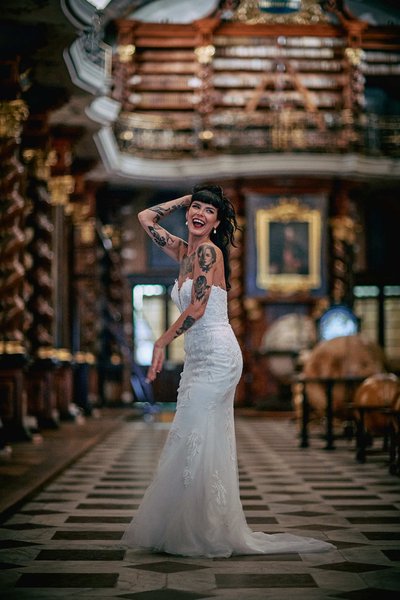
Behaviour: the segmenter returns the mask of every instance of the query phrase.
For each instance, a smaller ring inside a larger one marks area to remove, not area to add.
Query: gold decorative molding
[[[116,49],[117,55],[118,53],[119,61],[122,63],[127,63],[131,61],[136,51],[136,47],[132,44],[128,44],[126,45],[118,45]]]
[[[117,366],[122,364],[122,359],[120,355],[116,353],[112,353],[110,357],[110,361],[112,365]]]
[[[36,354],[38,358],[43,360],[48,359],[54,359],[56,358],[55,353],[55,349],[51,346],[43,346],[38,348]]]
[[[354,244],[356,237],[356,229],[357,229],[355,221],[351,217],[345,216],[338,216],[330,219],[330,224],[332,228],[333,238],[347,243],[351,245]]]
[[[270,217],[276,220],[283,221],[289,221],[295,219],[297,220],[310,210],[308,206],[302,205],[297,198],[287,198],[283,197],[276,206],[272,207],[268,209],[268,213]]]
[[[195,48],[194,52],[199,63],[202,64],[207,64],[211,63],[216,50],[214,46],[210,44],[209,45],[201,46]]]
[[[43,346],[38,348],[37,353],[37,357],[41,359],[48,359],[55,360],[63,362],[71,362],[72,358],[72,354],[68,349],[62,348],[55,348],[51,346]]]
[[[72,354],[71,354],[70,350],[69,350],[65,348],[56,348],[58,349],[54,349],[54,354],[57,359],[62,362],[71,362],[72,358]]]
[[[209,141],[213,139],[214,137],[214,133],[210,130],[206,129],[199,132],[198,136],[200,140],[205,141]]]
[[[35,176],[39,179],[47,181],[50,179],[51,173],[51,167],[55,165],[57,160],[56,156],[56,152],[53,150],[49,152],[39,149],[28,148],[23,151],[23,157],[26,163],[32,164],[33,171]]]
[[[251,321],[255,321],[260,320],[263,316],[263,312],[262,307],[258,301],[254,298],[246,298],[244,301],[244,310],[245,308],[247,318]]]
[[[25,354],[25,349],[21,342],[17,341],[0,341],[0,355],[3,354],[8,354],[6,355],[13,354]]]
[[[0,101],[0,138],[13,138],[18,139],[22,130],[22,123],[28,118],[29,112],[28,108],[25,102],[20,99],[8,101]]]
[[[48,182],[50,192],[51,196],[51,201],[53,205],[61,205],[67,207],[69,203],[69,198],[73,191],[75,186],[75,182],[73,177],[69,175],[59,176],[51,177]]]
[[[237,20],[243,22],[253,24],[265,23],[266,24],[314,24],[328,22],[328,17],[323,11],[318,0],[302,0],[302,7],[299,11],[286,14],[272,13],[262,12],[259,7],[259,0],[241,0],[240,4],[234,13],[233,20]]]
[[[79,351],[74,354],[74,359],[76,363],[81,364],[95,364],[96,360],[96,358],[94,354],[93,354],[89,352]]]
[[[347,47],[344,52],[345,55],[351,65],[355,67],[359,66],[365,59],[366,56],[364,51],[361,48]]]

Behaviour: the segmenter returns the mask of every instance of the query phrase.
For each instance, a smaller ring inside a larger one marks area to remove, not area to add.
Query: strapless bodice
[[[227,292],[223,288],[212,285],[209,297],[204,314],[188,331],[193,331],[204,327],[211,328],[225,326],[229,325],[227,305]],[[193,280],[189,278],[182,283],[180,289],[178,286],[178,281],[176,281],[171,292],[171,298],[182,313],[189,305],[191,301],[192,286]]]

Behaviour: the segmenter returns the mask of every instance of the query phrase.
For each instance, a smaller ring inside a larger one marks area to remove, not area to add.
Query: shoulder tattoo
[[[207,244],[208,245],[203,245],[199,247],[197,251],[197,255],[200,267],[203,272],[208,272],[212,267],[215,264],[217,256],[216,255],[216,251],[214,246]]]

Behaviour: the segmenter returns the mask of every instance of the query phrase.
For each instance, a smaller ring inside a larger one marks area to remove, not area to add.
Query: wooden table
[[[308,425],[309,421],[310,407],[307,395],[306,387],[308,383],[316,383],[325,386],[326,398],[326,441],[325,450],[335,450],[334,442],[333,421],[333,389],[336,384],[345,384],[346,387],[354,388],[365,380],[366,377],[355,376],[333,377],[307,377],[299,376],[296,381],[303,384],[302,419],[300,447],[305,448],[309,447],[309,440]]]

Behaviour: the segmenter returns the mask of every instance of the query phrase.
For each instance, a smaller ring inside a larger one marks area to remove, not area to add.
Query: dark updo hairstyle
[[[191,202],[197,201],[212,205],[217,209],[217,215],[220,222],[216,229],[216,233],[211,232],[210,238],[213,243],[221,249],[223,255],[225,278],[227,289],[231,287],[229,281],[230,276],[229,253],[230,244],[235,246],[234,239],[234,234],[238,227],[234,208],[229,199],[225,197],[223,190],[220,186],[211,184],[210,185],[202,184],[198,184],[193,189]]]

